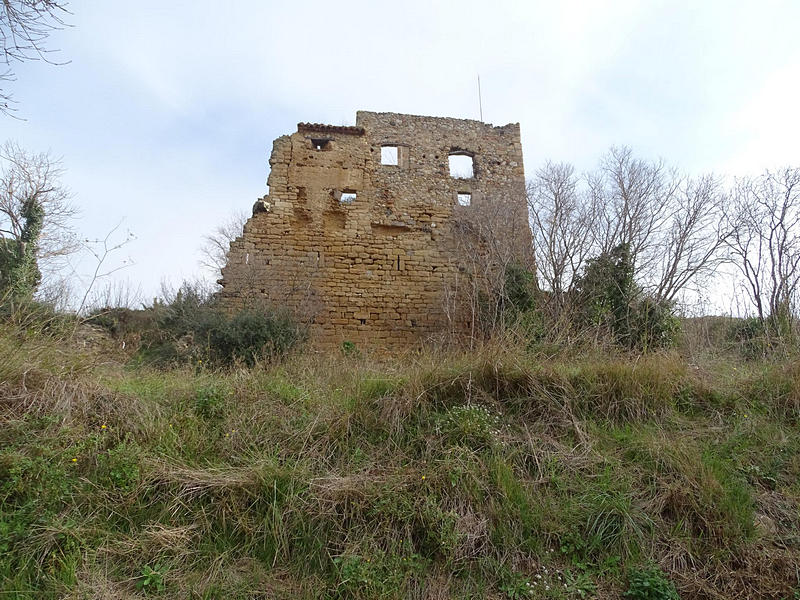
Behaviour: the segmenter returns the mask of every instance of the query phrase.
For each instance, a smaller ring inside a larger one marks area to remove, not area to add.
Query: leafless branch
[[[213,275],[218,276],[221,270],[227,263],[230,243],[242,234],[244,225],[248,221],[248,216],[244,211],[238,210],[231,214],[227,220],[219,225],[210,233],[204,236],[202,245],[200,249],[200,265],[206,269]]]
[[[66,3],[55,0],[0,0],[0,46],[2,50],[0,62],[5,63],[6,69],[0,73],[0,83],[15,81],[13,63],[31,60],[42,60],[51,64],[62,64],[49,59],[53,51],[46,48],[45,43],[51,32],[64,28],[65,24],[64,17],[69,13]],[[0,113],[10,114],[14,109],[12,95],[4,89],[0,88]]]

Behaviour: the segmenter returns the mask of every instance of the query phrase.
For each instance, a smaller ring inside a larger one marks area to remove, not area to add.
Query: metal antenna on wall
[[[482,112],[482,107],[481,90],[480,77],[478,73],[477,78],[478,90],[479,106],[480,120],[482,123],[483,119]]]

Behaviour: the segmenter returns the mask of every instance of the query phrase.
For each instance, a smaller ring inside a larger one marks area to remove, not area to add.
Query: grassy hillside
[[[97,350],[77,349],[78,343],[6,326],[0,331],[0,598],[509,598],[798,598],[800,561],[800,365],[663,353],[645,356],[522,348],[510,342],[490,344],[469,353],[426,351],[382,361],[356,356],[294,355],[276,365],[216,372],[202,364],[160,371],[131,365],[108,344]]]

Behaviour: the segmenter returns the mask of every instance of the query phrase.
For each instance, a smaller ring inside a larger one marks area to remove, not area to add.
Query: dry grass
[[[800,557],[800,434],[797,429],[800,372],[796,364],[746,364],[717,355],[702,363],[674,352],[635,357],[590,349],[585,356],[522,347],[508,338],[464,352],[428,349],[390,361],[368,357],[297,355],[280,364],[221,372],[185,368],[166,371],[131,369],[60,342],[7,331],[0,335],[0,517],[8,549],[0,560],[0,591],[21,590],[19,597],[118,598],[157,597],[180,598],[513,598],[513,586],[549,571],[570,571],[573,583],[543,598],[580,598],[579,575],[597,587],[597,597],[618,597],[626,586],[625,567],[656,562],[686,598],[791,598],[798,584]],[[163,566],[164,591],[136,589],[147,567]]]

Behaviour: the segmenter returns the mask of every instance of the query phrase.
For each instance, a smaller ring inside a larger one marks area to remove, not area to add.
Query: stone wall
[[[297,132],[275,139],[270,160],[269,195],[258,201],[241,237],[232,242],[227,266],[223,270],[221,299],[230,308],[261,300],[289,308],[299,318],[311,323],[312,340],[320,347],[335,346],[348,339],[362,346],[395,347],[409,344],[435,334],[469,334],[473,323],[472,312],[463,298],[483,274],[512,257],[532,264],[519,124],[497,127],[477,121],[358,111],[355,128],[299,123]],[[472,157],[473,178],[451,176],[449,155]]]

